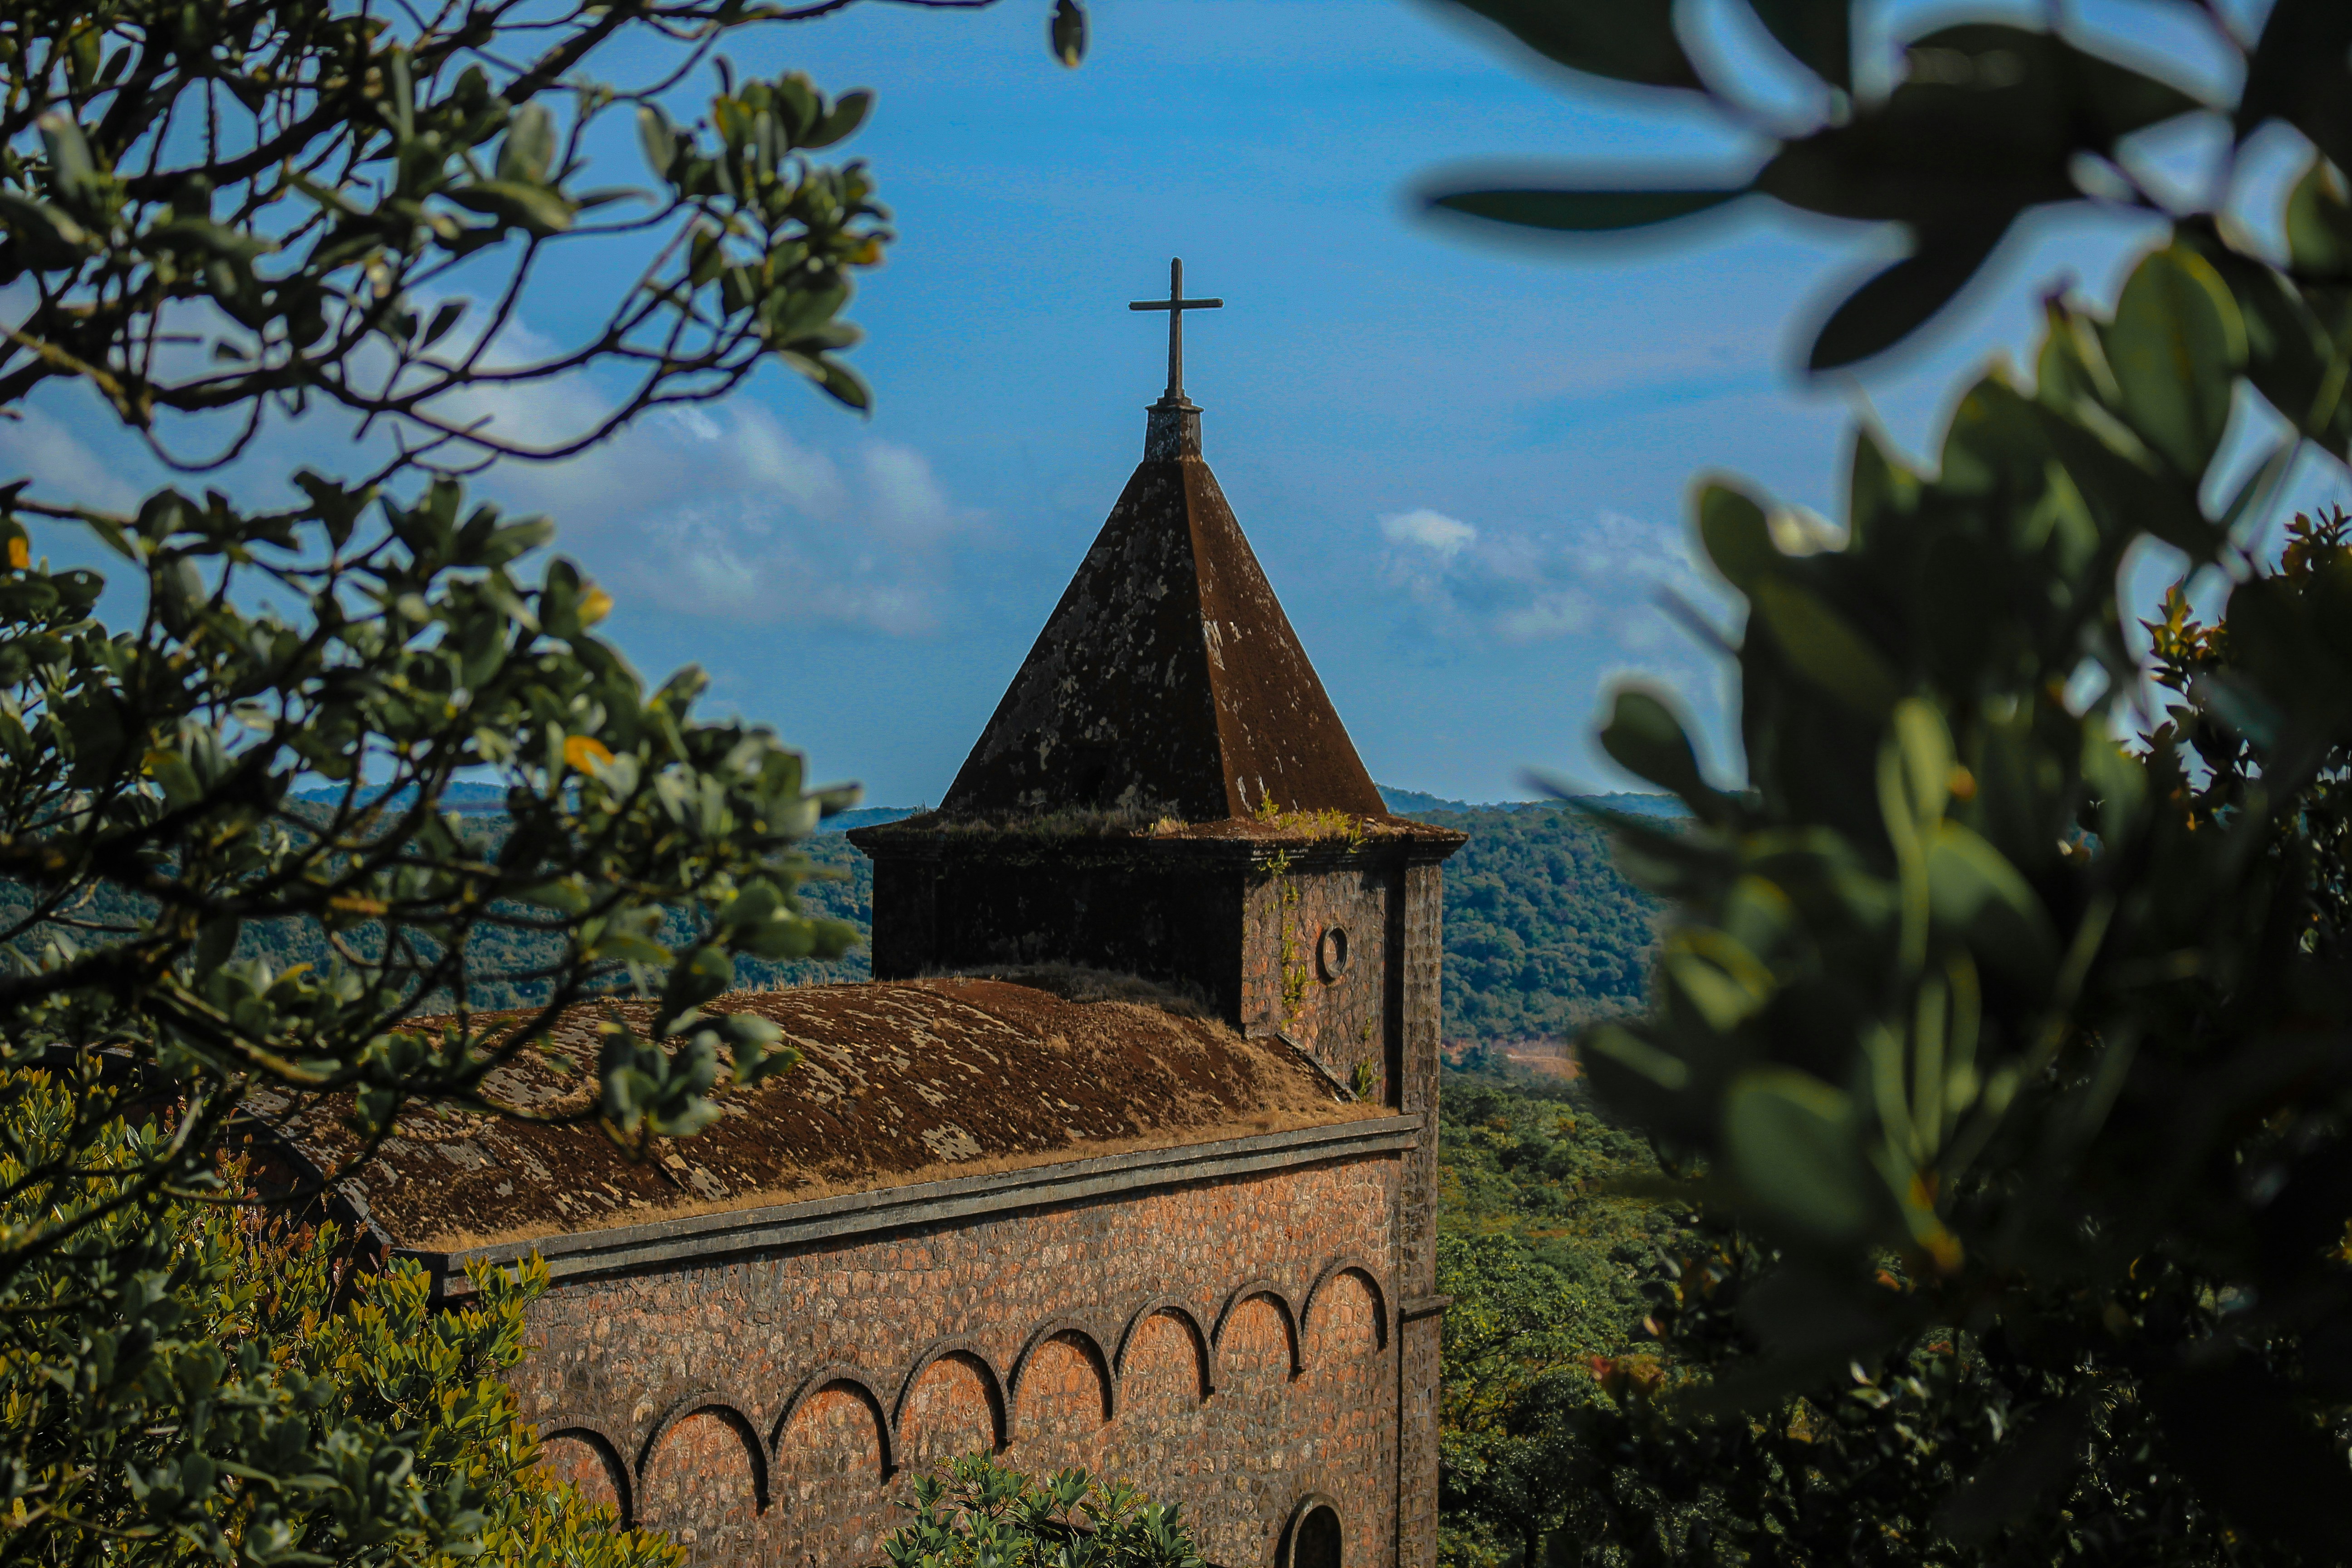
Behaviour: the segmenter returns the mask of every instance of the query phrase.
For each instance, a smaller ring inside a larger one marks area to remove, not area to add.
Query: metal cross
[[[1183,403],[1181,313],[1185,310],[1223,308],[1222,299],[1182,299],[1183,265],[1181,258],[1172,258],[1171,265],[1171,292],[1168,300],[1130,301],[1130,310],[1167,310],[1170,314],[1169,357],[1169,380],[1163,401]]]

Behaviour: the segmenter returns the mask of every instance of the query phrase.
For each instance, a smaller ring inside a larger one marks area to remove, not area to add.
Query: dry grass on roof
[[[729,994],[707,1010],[755,1013],[779,1025],[803,1061],[782,1078],[722,1100],[723,1117],[697,1137],[663,1142],[650,1160],[631,1162],[594,1125],[540,1126],[503,1119],[429,1111],[412,1112],[356,1177],[373,1215],[401,1245],[433,1249],[587,1230],[1339,1121],[1383,1112],[1340,1102],[1314,1069],[1280,1040],[1249,1040],[1190,1002],[1130,978],[1059,968]],[[650,1003],[589,1003],[569,1012],[543,1043],[491,1076],[488,1090],[511,1103],[552,1110],[584,1103],[598,1048],[597,1025],[614,1010],[642,1027]],[[349,1150],[348,1137],[324,1110],[310,1113],[304,1140],[323,1159]],[[528,1015],[477,1016],[477,1027]]]

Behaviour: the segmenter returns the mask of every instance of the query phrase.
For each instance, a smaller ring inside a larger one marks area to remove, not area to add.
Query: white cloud
[[[1403,513],[1382,516],[1379,521],[1383,536],[1392,543],[1411,543],[1420,545],[1449,561],[1478,538],[1475,527],[1425,507]]]
[[[842,461],[800,445],[766,409],[742,404],[658,413],[591,452],[546,468],[501,464],[490,482],[509,503],[548,511],[560,523],[559,544],[597,569],[616,597],[641,595],[669,610],[754,624],[810,618],[857,625],[896,636],[923,635],[935,627],[953,545],[974,519],[951,504],[921,453],[892,443],[869,440]]]
[[[1663,591],[1706,604],[1719,595],[1701,574],[1678,531],[1608,511],[1553,531],[1488,531],[1426,508],[1379,518],[1380,531],[1390,546],[1381,562],[1388,582],[1418,606],[1426,629],[1438,635],[1523,644],[1576,636],[1602,638],[1630,655],[1662,647],[1675,633],[1657,604]]]
[[[37,406],[21,405],[16,417],[0,421],[0,482],[21,478],[32,479],[34,495],[51,501],[63,501],[116,512],[136,511],[142,495],[142,487],[134,482],[131,473],[147,468],[143,459],[130,466],[100,457],[60,422]]]
[[[921,636],[935,628],[955,545],[977,517],[953,506],[919,451],[870,438],[836,456],[804,446],[762,405],[741,393],[722,403],[673,405],[649,412],[597,446],[556,463],[504,459],[472,483],[513,512],[546,512],[558,525],[557,548],[580,559],[621,602],[647,601],[671,612],[757,625],[814,620],[860,626],[895,636]],[[435,416],[456,424],[481,421],[500,439],[526,447],[561,445],[594,427],[613,405],[603,388],[577,374],[529,386],[471,385],[433,403]],[[540,359],[551,346],[518,322],[502,331],[490,359],[506,364]]]

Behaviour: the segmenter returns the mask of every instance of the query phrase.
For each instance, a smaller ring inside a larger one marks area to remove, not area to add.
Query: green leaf
[[[1672,0],[1611,0],[1599,4],[1563,3],[1559,0],[1454,0],[1463,6],[1503,26],[1528,46],[1565,67],[1591,75],[1655,87],[1703,90],[1704,83],[1688,58],[1675,32]]]
[[[657,104],[646,103],[637,107],[636,121],[640,145],[649,167],[658,179],[667,180],[677,161],[680,150],[676,130],[663,110]]]
[[[1624,688],[1616,692],[1612,717],[1598,737],[1608,754],[1631,772],[1675,793],[1705,816],[1718,814],[1721,797],[1703,780],[1692,744],[1681,723],[1657,698],[1639,689]]]
[[[2186,246],[2177,244],[2146,256],[2125,284],[2113,323],[2101,334],[2121,395],[2121,413],[2136,431],[2183,478],[2200,479],[2220,446],[2230,418],[2235,375],[2247,360],[2246,331],[2235,300],[2212,264]]]
[[[730,989],[735,980],[731,958],[723,947],[706,942],[688,951],[670,969],[662,999],[659,1019],[663,1026]]]
[[[1889,453],[1876,426],[1864,423],[1855,426],[1847,488],[1847,515],[1851,549],[1858,551],[1874,530],[1895,518],[1909,515],[1916,509],[1922,480],[1914,470]]]
[[[494,180],[477,183],[447,193],[450,200],[472,210],[482,212],[542,237],[569,230],[575,216],[573,207],[559,195],[544,186]]]
[[[515,114],[499,150],[495,167],[496,178],[500,182],[534,185],[545,182],[555,153],[555,130],[552,115],[543,104],[532,102]]]
[[[1589,1031],[1580,1042],[1580,1054],[1590,1059],[1597,1056],[1618,1063],[1670,1093],[1683,1090],[1691,1080],[1687,1064],[1622,1025],[1609,1024]]]
[[[1874,717],[1891,709],[1900,693],[1896,675],[1884,656],[1843,618],[1811,592],[1777,574],[1760,579],[1750,597],[1763,622],[1791,664],[1800,673],[1859,712]]]
[[[1846,298],[1822,326],[1808,354],[1808,370],[1817,374],[1851,365],[1887,351],[1913,334],[1947,306],[1985,264],[2007,231],[2011,215],[2003,214],[1985,223],[1922,235],[1915,254],[1881,271]]]
[[[1956,761],[1951,734],[1937,706],[1924,699],[1909,698],[1895,705],[1895,732],[1914,819],[1923,826],[1939,821],[1948,805]]]
[[[430,348],[451,331],[463,317],[469,306],[469,301],[462,299],[446,300],[437,307],[416,346],[420,350]]]
[[[1851,1241],[1869,1228],[1874,1206],[1873,1176],[1858,1145],[1858,1129],[1850,1096],[1812,1076],[1790,1068],[1773,1066],[1747,1068],[1733,1080],[1724,1099],[1724,1135],[1732,1175],[1758,1204],[1784,1222],[1829,1241]]]
[[[1623,190],[1530,187],[1458,192],[1432,198],[1431,205],[1471,216],[1519,226],[1564,231],[1596,232],[1622,230],[1663,223],[1722,205],[1749,192],[1745,187],[1675,190]]]
[[[2029,206],[2080,200],[2071,164],[2077,153],[2110,153],[2117,138],[2200,105],[2180,90],[2041,32],[2005,25],[1973,24],[1937,30],[1908,45],[1909,75],[1884,101],[1783,147],[1758,176],[1756,188],[1792,205],[1831,216],[1907,222],[1927,236],[1966,237],[1998,227]],[[1958,240],[1945,240],[1929,248],[1953,249]]]
[[[2313,438],[2341,450],[2352,416],[2343,383],[2329,374],[2335,352],[2326,329],[2313,308],[2324,293],[2307,293],[2276,268],[2231,250],[2214,234],[2189,229],[2182,236],[2216,268],[2238,305],[2247,335],[2247,378],[2273,408]],[[2339,260],[2347,280],[2352,280],[2352,224],[2347,224],[2347,247]],[[2287,226],[2292,247],[2296,223],[2291,196]],[[2314,170],[2327,167],[2315,160]]]
[[[826,356],[816,361],[818,384],[827,394],[845,405],[862,412],[870,412],[873,395],[864,380],[847,366]]]
[[[1773,973],[1739,942],[1722,931],[1687,927],[1670,935],[1662,951],[1660,966],[1679,994],[1716,1034],[1729,1034],[1764,1007],[1777,988]]]
[[[2338,282],[2352,278],[2352,195],[2348,195],[2344,174],[2326,159],[2315,157],[2294,186],[2285,206],[2284,226],[2292,268],[2300,279]]]
[[[69,115],[52,110],[40,114],[36,121],[47,159],[50,180],[57,190],[69,201],[85,202],[97,193],[98,171],[80,127]]]
[[[1781,563],[1781,556],[1772,542],[1765,506],[1746,492],[1719,482],[1707,483],[1696,500],[1701,542],[1717,571],[1735,588],[1747,595],[1757,581]]]
[[[1075,68],[1083,59],[1087,41],[1087,17],[1076,0],[1055,0],[1049,22],[1049,50],[1065,68]]]
[[[854,133],[866,121],[874,101],[874,95],[870,90],[857,89],[844,94],[837,100],[834,108],[799,144],[806,148],[818,149],[833,146]],[[1081,14],[1079,24],[1080,37],[1079,51],[1083,52],[1084,20]],[[1075,11],[1074,0],[1062,0]],[[1076,65],[1076,60],[1065,62]]]
[[[54,206],[0,186],[0,223],[19,239],[28,257],[37,266],[57,268],[75,265],[81,259],[93,237],[82,226]]]
[[[667,965],[674,956],[669,949],[645,937],[628,931],[610,931],[601,935],[589,948],[586,955],[602,960],[614,960],[654,965]]]
[[[2018,869],[1985,839],[1961,824],[1947,821],[1938,826],[1929,842],[1927,868],[1930,904],[1937,923],[1962,936],[1975,952],[2014,978],[2032,984],[2044,981],[2057,962],[2058,939],[2045,909]]]

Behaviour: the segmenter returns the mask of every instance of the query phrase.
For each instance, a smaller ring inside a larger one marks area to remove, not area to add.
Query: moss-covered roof
[[[1381,1111],[1348,1103],[1301,1055],[1278,1039],[1252,1040],[1146,985],[1079,973],[1013,978],[954,977],[732,994],[709,1005],[710,1013],[752,1012],[777,1024],[804,1058],[793,1071],[722,1100],[723,1117],[693,1138],[660,1142],[647,1159],[631,1160],[593,1121],[550,1124],[425,1109],[404,1114],[394,1135],[357,1167],[348,1189],[398,1246],[441,1249],[642,1223],[671,1215],[719,1211],[1348,1120]],[[587,1106],[602,1023],[614,1013],[644,1027],[650,1003],[587,1003],[568,1012],[546,1039],[490,1075],[486,1092],[507,1103],[550,1114]],[[320,1166],[345,1163],[356,1148],[333,1107],[319,1106],[290,1122],[298,1143]]]

